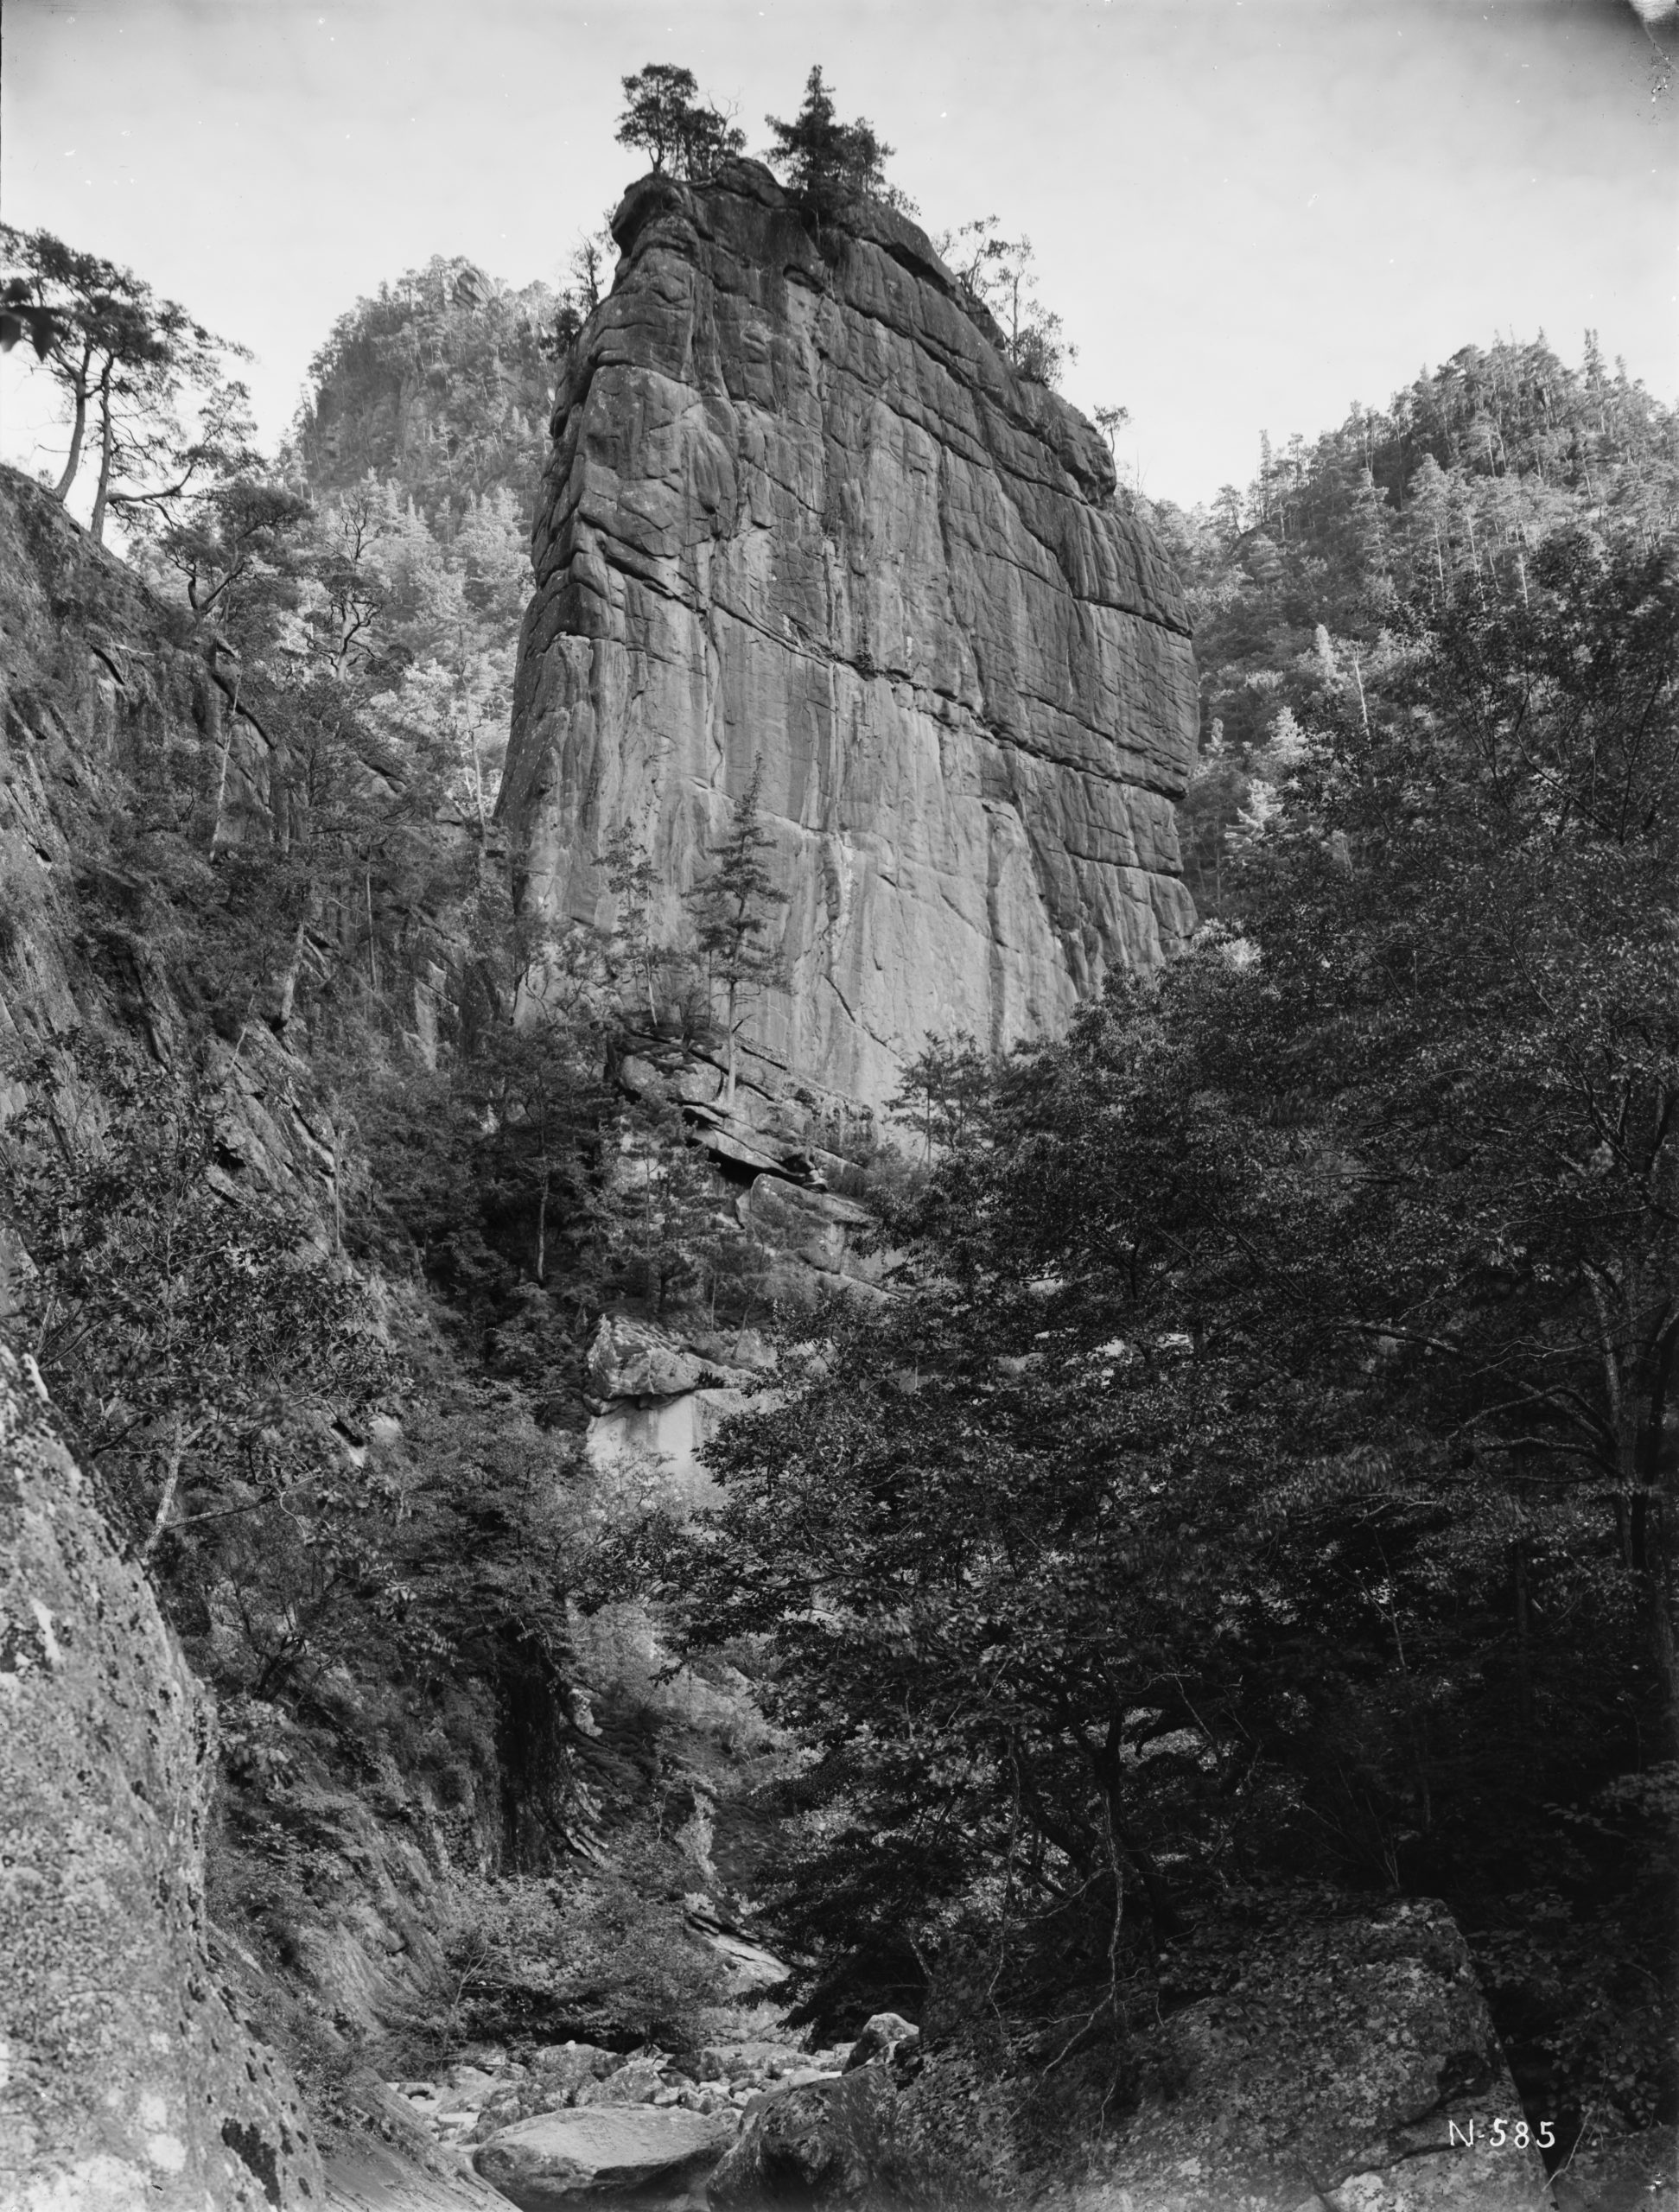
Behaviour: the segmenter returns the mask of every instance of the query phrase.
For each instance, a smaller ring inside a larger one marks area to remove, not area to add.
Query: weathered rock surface
[[[726,1379],[667,1330],[622,1314],[603,1317],[590,1344],[587,1364],[590,1389],[601,1400],[671,1396],[696,1389],[703,1382],[720,1383]]]
[[[1510,2136],[1524,2115],[1460,1934],[1445,1907],[1427,1900],[1396,1904],[1371,1917],[1316,1924],[1256,1942],[1230,1987],[1170,2018],[1157,2057],[1172,2092],[1152,2094],[1123,2129],[1105,2178],[1067,2200],[1079,2212],[1202,2212],[1214,2205],[1255,2212],[1541,2212],[1549,2202],[1537,2151],[1493,2141],[1499,2117]]]
[[[499,810],[525,859],[527,900],[550,918],[607,919],[612,904],[595,855],[626,821],[645,837],[665,892],[658,924],[671,941],[684,934],[681,903],[760,756],[786,979],[751,1012],[747,1075],[773,1093],[794,1078],[830,1096],[881,1104],[929,1030],[969,1029],[993,1047],[1058,1028],[1111,965],[1152,965],[1190,926],[1172,814],[1193,747],[1194,675],[1180,588],[1146,527],[1116,507],[1108,450],[1094,429],[1046,389],[1019,379],[919,229],[877,209],[824,260],[766,170],[739,162],[703,188],[652,176],[631,190],[614,219],[623,261],[563,383],[533,546],[537,581],[521,645],[513,738]]]
[[[906,2177],[897,2171],[891,2147],[899,2094],[888,2069],[878,2065],[830,2080],[767,2093],[760,2101],[712,2175],[707,2195],[715,2212],[772,2212],[780,2207],[888,2207],[905,2201]]]
[[[900,2051],[913,2050],[920,2044],[920,2029],[895,2012],[885,2012],[872,2016],[866,2023],[846,2060],[844,2071],[849,2073],[883,2060],[893,2061]]]
[[[528,2120],[502,2132],[476,2150],[473,2160],[478,2173],[525,2212],[566,2212],[605,2195],[632,2197],[639,2204],[678,2202],[703,2179],[730,2139],[732,2123],[685,2110],[630,2105],[559,2112]]]
[[[286,2068],[229,2009],[212,1969],[202,1891],[202,1860],[214,1732],[208,1702],[166,1630],[143,1578],[118,1558],[83,1480],[48,1425],[44,1408],[10,1354],[0,1346],[0,2204],[20,2212],[140,2212],[140,2207],[255,2212],[321,2202],[320,2163]]]
[[[1007,2120],[994,2090],[965,2060],[901,2063],[877,2059],[824,2079],[798,2081],[754,2101],[738,2139],[719,2163],[707,2192],[716,2212],[997,2212],[1033,2201],[1044,2178],[1027,2179],[1013,2157]],[[913,2029],[895,2046],[908,2059],[918,2039]]]

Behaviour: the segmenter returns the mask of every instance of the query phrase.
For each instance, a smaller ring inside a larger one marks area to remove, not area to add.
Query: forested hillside
[[[938,1166],[897,1226],[915,1254],[889,1322],[840,1321],[804,1390],[728,1433],[720,1532],[672,1573],[696,1584],[694,1633],[771,1639],[774,1709],[814,1755],[787,1795],[780,1908],[821,1965],[805,2001],[819,2020],[876,1999],[967,2010],[978,1978],[999,2052],[1041,2063],[1078,2011],[1122,2071],[1139,2020],[1218,1974],[1218,1947],[1331,1888],[1441,1895],[1466,1928],[1531,2106],[1644,2125],[1672,2113],[1668,1848],[1679,1736],[1669,1578],[1679,1312],[1672,896],[1679,830],[1675,675],[1679,449],[1672,413],[1602,366],[1590,344],[1579,372],[1540,344],[1466,350],[1392,403],[1279,458],[1212,513],[1160,511],[1191,583],[1205,719],[1184,832],[1204,925],[1195,951],[1149,985],[1115,984],[1065,1041],[994,1071],[954,1052],[925,1069],[941,1118]]]
[[[1678,423],[1588,344],[1578,369],[1539,341],[1467,347],[1389,404],[1279,454],[1210,511],[1148,510],[1186,585],[1202,682],[1201,752],[1180,827],[1199,931],[1159,975],[1115,974],[1063,1038],[995,1061],[965,1034],[929,1036],[887,1125],[822,1129],[825,1171],[874,1217],[865,1291],[803,1273],[707,1150],[682,1077],[703,1062],[733,1103],[738,999],[769,973],[756,777],[667,941],[633,824],[608,849],[613,924],[535,927],[496,809],[554,382],[607,280],[587,241],[564,294],[436,260],[340,318],[281,454],[226,441],[169,497],[123,507],[129,576],[29,484],[6,491],[17,601],[1,925],[4,1320],[222,1715],[212,1915],[284,1993],[279,2026],[326,2112],[365,2064],[392,2080],[490,2037],[694,2046],[724,1985],[696,1930],[743,1914],[789,1964],[793,2024],[827,2044],[888,2006],[1012,2113],[1024,2172],[1174,2096],[1170,2021],[1210,1999],[1237,2009],[1243,1961],[1289,1928],[1440,1898],[1465,1935],[1529,2114],[1555,2142],[1676,2124],[1672,1827],[1679,1806],[1679,1677],[1672,1617],[1679,1448]],[[721,1494],[583,1447],[624,1321],[746,1395],[706,1452]],[[70,621],[111,676],[71,680],[55,639]]]
[[[1227,861],[1264,814],[1288,768],[1298,718],[1323,683],[1378,682],[1409,609],[1511,593],[1527,607],[1534,554],[1553,534],[1576,526],[1650,550],[1669,541],[1679,507],[1679,451],[1673,414],[1618,367],[1612,375],[1588,332],[1580,367],[1569,368],[1543,340],[1466,347],[1378,410],[1361,408],[1310,445],[1295,435],[1279,454],[1264,440],[1259,474],[1245,492],[1228,486],[1212,511],[1154,510],[1192,594],[1203,696],[1202,757],[1184,818],[1185,868],[1201,914],[1223,911]]]

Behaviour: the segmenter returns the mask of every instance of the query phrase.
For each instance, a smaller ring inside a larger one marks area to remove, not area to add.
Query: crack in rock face
[[[544,919],[608,923],[614,909],[597,855],[626,823],[644,840],[662,887],[654,926],[671,944],[691,936],[681,903],[759,761],[770,864],[789,904],[775,912],[783,981],[754,1001],[743,1036],[753,1077],[774,1091],[793,1078],[836,1098],[882,1106],[929,1031],[967,1030],[992,1048],[1057,1031],[1110,969],[1154,966],[1193,926],[1172,814],[1193,754],[1197,690],[1179,584],[1145,524],[1116,507],[1109,452],[1096,430],[1046,389],[1017,378],[919,230],[876,209],[823,257],[766,170],[742,161],[699,188],[652,176],[633,189],[614,219],[622,257],[613,291],[587,327],[560,394],[533,543],[537,582],[521,644],[512,750],[500,810],[524,858],[526,906]]]

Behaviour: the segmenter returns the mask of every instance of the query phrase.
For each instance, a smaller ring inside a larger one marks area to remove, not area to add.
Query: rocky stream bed
[[[855,2101],[865,2069],[896,2084],[913,2070],[919,2034],[906,2020],[887,2013],[871,2020],[857,2041],[808,2052],[774,2035],[756,2037],[673,2055],[651,2045],[626,2054],[577,2041],[514,2048],[471,2045],[437,2076],[385,2082],[373,2106],[390,2156],[364,2151],[328,2164],[333,2212],[425,2212],[450,2203],[511,2202],[529,2212],[588,2212],[588,2208],[634,2205],[639,2212],[688,2212],[791,2201],[854,2201],[874,2180],[857,2132],[831,2126],[834,2093]]]

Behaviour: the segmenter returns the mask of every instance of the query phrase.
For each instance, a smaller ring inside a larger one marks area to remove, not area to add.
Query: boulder
[[[650,2103],[664,2084],[662,2069],[658,2061],[648,2057],[633,2058],[603,2077],[585,2081],[576,2090],[575,2101],[577,2106],[619,2106]]]
[[[680,2202],[703,2182],[731,2139],[731,2122],[677,2107],[596,2107],[539,2116],[505,2130],[478,2148],[472,2161],[478,2174],[525,2212],[576,2212],[604,2196],[632,2201],[639,2207]]]
[[[1209,2206],[1240,2205],[1249,2212],[1549,2212],[1542,2161],[1516,2139],[1523,2112],[1459,1931],[1444,1906],[1428,1900],[1399,1903],[1373,1915],[1282,1929],[1255,1938],[1218,1991],[1171,2017],[1148,2054],[1157,2087],[1122,2127],[1102,2180],[1072,2193],[1075,2212],[1205,2212]]]
[[[286,2065],[229,2005],[212,1957],[203,1888],[203,1853],[214,1764],[214,1713],[162,1619],[144,1576],[120,1557],[80,1474],[55,1437],[34,1378],[0,1345],[0,2204],[62,2211],[267,2212],[322,2201],[319,2158]]]
[[[895,2060],[900,2051],[908,2052],[920,2043],[920,2029],[895,2012],[884,2012],[870,2017],[852,2047],[843,2069],[846,2074],[880,2062]]]
[[[849,2075],[767,2091],[754,2101],[741,2132],[713,2171],[707,2193],[713,2212],[777,2212],[787,2204],[826,2212],[826,2208],[855,2206],[862,2212],[892,2212],[913,2184],[894,2158],[894,2138],[898,2092],[887,2069],[876,2066]]]
[[[670,1332],[655,1325],[622,1315],[607,1315],[601,1320],[588,1350],[587,1367],[591,1393],[601,1401],[622,1397],[669,1398],[697,1388],[706,1374],[705,1363],[684,1348]]]
[[[601,2079],[616,2070],[621,2063],[617,2054],[591,2044],[570,2041],[564,2044],[541,2046],[531,2055],[531,2073],[544,2092],[556,2095],[563,2102],[570,2100],[585,2082]]]
[[[692,943],[684,904],[760,757],[764,861],[788,902],[773,917],[782,976],[747,1012],[737,1097],[807,1090],[824,1124],[839,1102],[884,1107],[930,1031],[970,1030],[993,1049],[1058,1032],[1110,969],[1149,969],[1185,940],[1194,918],[1181,878],[1173,809],[1192,759],[1198,710],[1189,623],[1177,578],[1147,522],[1116,501],[1112,461],[1102,435],[1046,387],[1023,378],[921,231],[885,210],[860,213],[841,249],[824,253],[766,168],[735,161],[703,185],[654,176],[632,190],[614,220],[622,259],[562,382],[532,539],[537,587],[521,639],[511,744],[498,815],[522,856],[525,906],[546,921],[609,925],[616,908],[598,855],[618,823],[639,824],[660,886],[652,924],[665,941]],[[705,1141],[739,1167],[765,1164],[740,1135],[719,1131]]]

